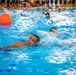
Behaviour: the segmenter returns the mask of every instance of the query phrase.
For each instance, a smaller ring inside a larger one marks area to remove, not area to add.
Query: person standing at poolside
[[[37,7],[39,8],[40,2],[39,0],[36,0]]]
[[[1,6],[5,7],[5,0],[1,0]]]
[[[50,0],[51,4],[51,9],[53,6],[53,0]]]
[[[62,0],[59,0],[60,10],[62,7]]]
[[[46,1],[44,0],[42,0],[42,7],[45,8]]]
[[[56,12],[58,8],[58,4],[57,6],[58,3],[58,0],[55,0],[55,10]]]
[[[75,7],[76,0],[71,0],[72,4],[72,7]]]

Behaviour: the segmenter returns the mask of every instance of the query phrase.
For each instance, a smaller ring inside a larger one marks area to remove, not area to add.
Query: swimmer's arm
[[[8,49],[17,48],[24,46],[28,45],[27,44],[26,42],[17,42],[19,43],[15,43],[9,46],[0,47],[0,50],[4,50]]]
[[[26,17],[33,17],[31,16],[20,13],[21,16]],[[34,17],[36,18],[40,17],[38,16]]]
[[[53,23],[54,22],[53,19],[50,19],[46,22],[49,23],[47,22],[52,22]]]
[[[46,12],[44,11],[41,12],[44,14],[46,14]]]
[[[62,47],[62,45],[56,44],[57,45],[51,44],[38,44],[38,46],[43,46],[48,47],[52,46],[53,47],[57,46]]]
[[[49,20],[52,22],[53,24],[53,20]]]
[[[38,44],[38,46],[43,46],[48,47],[52,46],[50,47],[59,47],[68,46],[72,46],[76,47],[76,45],[74,44]]]
[[[19,14],[24,17],[30,17],[27,15],[25,15],[21,13]]]
[[[51,19],[50,21],[53,23],[53,22],[57,22],[61,20],[55,20],[55,21]],[[64,21],[66,20],[62,20],[60,21]]]
[[[15,43],[10,46],[10,48],[14,48],[21,47],[27,45],[27,43],[25,42],[17,42],[19,43]]]
[[[52,19],[48,20],[51,21],[53,23],[54,22],[65,21],[65,20],[60,18],[60,17]]]

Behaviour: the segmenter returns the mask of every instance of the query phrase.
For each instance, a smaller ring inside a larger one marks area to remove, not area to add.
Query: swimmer
[[[46,15],[46,18],[50,18],[50,13],[48,12],[41,11],[44,12],[42,13]]]
[[[58,32],[56,28],[52,28],[48,31],[51,32],[54,34],[58,34]]]
[[[58,12],[61,12],[61,10],[62,9],[58,8]]]
[[[58,34],[58,30],[54,27],[50,28],[49,32],[38,30],[40,31],[36,31],[39,33],[43,36],[47,36],[50,32],[56,35]]]
[[[21,16],[25,17],[29,17],[30,16],[20,13]]]
[[[47,22],[47,23],[52,22],[52,23],[55,22],[66,21],[64,20],[69,19],[67,17],[63,16],[57,16],[59,17],[49,19]]]
[[[36,43],[40,41],[40,39],[37,35],[34,35],[30,36],[30,37],[27,42],[17,42],[9,46],[0,47],[0,50],[5,51],[10,50],[8,49],[19,48],[25,46],[57,46],[62,47],[64,45],[60,44],[55,44],[57,45],[51,44],[38,44]],[[64,44],[67,46],[73,46],[70,44]],[[75,46],[76,48],[76,45],[72,45]]]
[[[17,48],[25,46],[34,46],[38,44],[36,43],[40,41],[40,39],[37,35],[33,35],[31,36],[30,37],[27,42],[17,42],[9,46],[0,47],[0,50],[4,50],[8,49]]]
[[[50,13],[48,12],[44,15],[46,15],[46,18],[50,18]]]

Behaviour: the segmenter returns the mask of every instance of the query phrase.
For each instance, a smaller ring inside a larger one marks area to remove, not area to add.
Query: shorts
[[[72,0],[72,4],[75,4],[75,0]]]
[[[55,4],[57,5],[58,1],[59,0],[55,0]]]
[[[8,0],[7,1],[7,5],[9,6],[10,1]]]
[[[45,3],[45,1],[42,1],[42,5],[46,4]]]
[[[39,1],[36,1],[36,4],[39,4]]]
[[[1,5],[1,0],[0,3]]]
[[[18,0],[16,0],[15,4],[18,4]]]
[[[51,0],[51,4],[53,4],[53,0]]]
[[[66,4],[66,0],[64,0],[64,4]]]
[[[13,1],[9,3],[11,4],[15,4],[15,0],[12,0]]]
[[[5,3],[5,0],[1,0],[1,3]]]
[[[62,4],[62,0],[60,0],[59,4]]]

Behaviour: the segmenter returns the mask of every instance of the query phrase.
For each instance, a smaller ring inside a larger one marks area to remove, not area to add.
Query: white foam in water
[[[41,43],[50,44],[51,45],[51,44],[54,45],[54,44],[61,44],[60,40],[57,37],[56,35],[50,32],[48,32],[47,34],[45,33],[44,34],[46,34],[46,35],[43,35],[47,37],[44,37],[43,39],[41,39]],[[48,39],[48,40],[47,39]],[[47,40],[47,41],[46,41]]]
[[[57,49],[53,51],[52,51],[48,54],[50,55],[45,58],[49,63],[53,63],[60,64],[67,62],[68,61],[71,65],[71,60],[74,59],[72,60],[76,60],[75,56],[76,58],[75,51],[76,50],[72,50],[76,48],[74,48],[73,48],[69,50],[63,50],[63,52],[60,48],[60,50],[58,49],[57,51]]]
[[[60,72],[61,74],[72,75],[76,75],[76,70],[72,68],[71,70],[67,69],[69,70],[61,70]]]
[[[27,18],[23,17],[19,17],[21,18],[17,19],[13,27],[19,29],[19,32],[23,32],[28,31],[32,30],[37,27],[36,23],[28,17]],[[30,29],[31,30],[29,30],[29,29]]]
[[[64,46],[67,46],[68,45],[69,46],[69,45],[72,45],[75,41],[74,41],[76,38],[74,38],[75,34],[73,34],[73,37],[71,33],[69,33],[67,30],[66,34],[64,34],[65,32],[63,33],[62,32],[60,34],[57,34],[57,35],[50,32],[45,32],[45,31],[38,30],[37,32],[38,32],[38,34],[41,34],[44,38],[41,39],[40,43],[46,43],[46,44],[50,44],[50,45],[53,44],[54,45],[54,44],[64,45]],[[63,38],[65,39],[63,40]],[[67,35],[69,35],[67,36]],[[48,39],[48,40],[47,39]],[[46,40],[47,40],[47,41]]]
[[[48,32],[40,30],[37,30],[37,33],[43,35],[44,36],[48,35]]]
[[[18,60],[22,59],[27,58],[29,57],[27,55],[22,53],[23,54],[21,54],[18,56],[16,56],[20,59]]]
[[[62,25],[63,23],[63,25],[68,23],[68,24],[72,22],[72,20],[67,17],[63,15],[58,15],[60,16],[56,16],[52,18],[52,17],[45,23],[50,23],[51,21],[49,20],[52,20],[54,22],[58,22],[57,25]],[[69,22],[70,19],[71,22]]]

